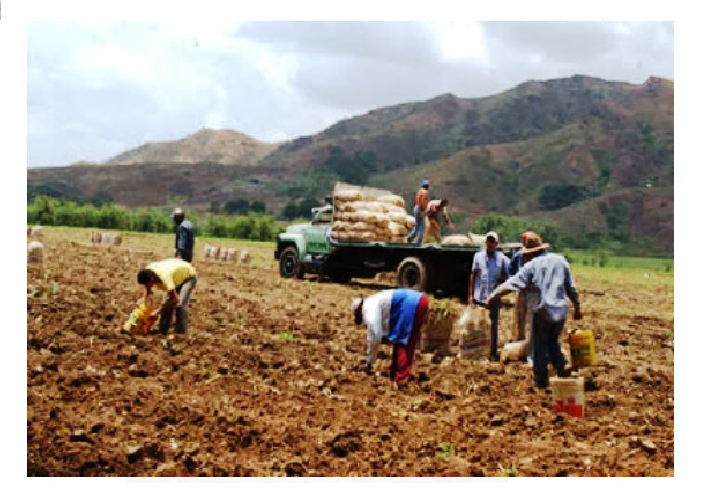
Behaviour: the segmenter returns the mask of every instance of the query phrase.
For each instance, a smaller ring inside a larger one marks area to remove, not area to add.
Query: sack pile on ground
[[[426,353],[432,352],[442,356],[447,356],[453,354],[451,348],[452,333],[455,324],[463,309],[457,302],[447,299],[441,299],[429,298],[429,309],[422,329],[420,351]]]
[[[91,241],[92,245],[109,246],[120,246],[122,242],[122,235],[117,232],[107,232],[91,231]]]
[[[333,194],[334,210],[332,232],[332,238],[336,240],[359,241],[405,242],[406,236],[414,226],[415,220],[413,216],[407,214],[404,199],[386,190],[349,185],[344,183],[337,183]]]
[[[484,357],[488,354],[490,347],[490,326],[488,316],[488,312],[485,308],[467,306],[456,323],[455,328],[454,336],[459,338],[459,352],[458,356],[461,358],[479,358]]]

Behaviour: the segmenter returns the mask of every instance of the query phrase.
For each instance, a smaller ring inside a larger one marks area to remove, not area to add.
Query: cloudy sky
[[[481,97],[499,92],[531,79],[546,79],[582,74],[640,84],[650,75],[674,79],[674,26],[672,22],[205,22],[188,20],[162,23],[93,21],[87,22],[28,22],[27,27],[27,161],[29,167],[66,165],[80,160],[101,161],[146,142],[179,139],[204,127],[235,129],[262,141],[277,141],[315,133],[342,119],[380,107],[452,93],[460,97]]]

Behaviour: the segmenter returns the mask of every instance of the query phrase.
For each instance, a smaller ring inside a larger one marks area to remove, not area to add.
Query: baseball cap
[[[426,179],[422,181],[421,184],[422,187],[429,187],[429,181],[430,180]]]
[[[487,233],[486,233],[485,237],[487,238],[485,239],[492,238],[497,242],[499,241],[497,232],[491,231]]]
[[[180,215],[184,215],[184,214],[183,210],[179,207],[176,207],[173,212],[172,214],[173,216]]]

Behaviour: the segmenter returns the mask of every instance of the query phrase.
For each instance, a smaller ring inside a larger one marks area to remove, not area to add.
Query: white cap
[[[490,236],[491,237],[497,242],[499,241],[497,232],[491,231],[487,233],[486,234],[485,236],[487,240]]]
[[[174,216],[179,215],[184,215],[183,211],[180,207],[176,207],[174,210],[172,215]]]

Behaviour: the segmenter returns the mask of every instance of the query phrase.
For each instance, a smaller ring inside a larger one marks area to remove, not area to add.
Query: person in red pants
[[[368,329],[367,338],[366,369],[368,373],[372,372],[378,349],[383,337],[387,339],[393,345],[390,369],[390,378],[393,389],[397,389],[409,379],[413,366],[415,347],[418,343],[429,306],[428,300],[425,294],[412,289],[396,289],[379,292],[367,298],[361,298],[353,300],[354,321],[356,325],[366,324]]]

